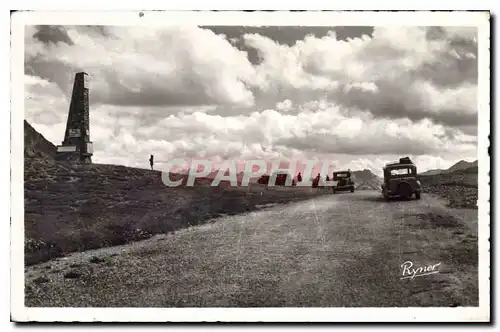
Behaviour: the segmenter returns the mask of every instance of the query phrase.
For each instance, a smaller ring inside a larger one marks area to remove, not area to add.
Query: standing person
[[[153,170],[154,158],[154,156],[152,155],[150,155],[150,159],[149,160],[152,171]]]
[[[297,182],[302,182],[302,176],[300,171],[297,176]]]

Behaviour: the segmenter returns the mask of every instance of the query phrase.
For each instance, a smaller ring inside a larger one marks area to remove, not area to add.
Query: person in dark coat
[[[154,158],[154,156],[152,155],[150,155],[150,159],[149,160],[152,171],[153,170]]]
[[[318,172],[318,174],[314,180],[313,181],[313,186],[314,188],[319,187],[320,178],[320,174]]]
[[[300,171],[297,176],[297,182],[302,182],[302,176]]]

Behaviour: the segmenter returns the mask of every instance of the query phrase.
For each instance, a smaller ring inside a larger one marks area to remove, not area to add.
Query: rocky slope
[[[24,155],[25,161],[31,162],[36,161],[45,163],[54,161],[54,157],[56,153],[56,147],[52,143],[47,140],[39,133],[25,120],[24,123]]]
[[[32,264],[44,261],[72,252],[122,244],[149,237],[156,233],[167,233],[183,228],[212,221],[220,216],[236,214],[259,209],[267,204],[282,204],[324,194],[326,192],[310,188],[272,189],[257,185],[251,187],[227,188],[224,184],[219,187],[209,187],[210,181],[199,180],[194,187],[166,187],[161,181],[161,172],[114,165],[92,164],[76,164],[54,161],[56,147],[25,122],[24,200],[25,204],[25,264]],[[173,179],[187,176],[172,174]]]

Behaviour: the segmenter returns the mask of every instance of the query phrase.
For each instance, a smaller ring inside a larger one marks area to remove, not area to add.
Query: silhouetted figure
[[[150,155],[150,159],[149,160],[152,171],[153,170],[154,158],[154,156],[152,155]]]
[[[278,174],[276,180],[276,185],[283,186],[287,185],[286,184],[287,179],[288,175],[286,174]]]
[[[302,182],[302,176],[300,172],[299,172],[297,176],[297,182]]]
[[[327,182],[331,180],[330,179],[328,175],[326,175],[326,180]]]
[[[269,182],[269,175],[263,175],[258,179],[258,183],[261,184],[268,184]]]

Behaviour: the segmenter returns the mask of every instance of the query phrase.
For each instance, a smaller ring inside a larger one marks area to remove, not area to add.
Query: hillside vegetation
[[[282,204],[328,193],[324,190],[300,187],[290,188],[270,187],[254,184],[249,187],[211,187],[201,178],[195,187],[184,187],[170,188],[165,186],[161,180],[161,172],[113,165],[95,164],[73,164],[66,162],[55,162],[53,158],[56,148],[25,121],[25,177],[25,261],[27,265],[37,263],[72,252],[123,244],[133,241],[148,238],[154,234],[171,232],[179,229],[212,221],[217,217],[236,214],[259,209],[270,204]]]
[[[26,264],[35,263],[71,252],[121,244],[149,237],[157,233],[164,233],[207,222],[220,216],[236,214],[257,209],[262,205],[286,203],[326,193],[324,190],[309,188],[270,188],[254,185],[250,188],[226,188],[205,186],[168,188],[162,183],[160,172],[110,165],[32,164],[26,168],[25,201],[26,251]]]

